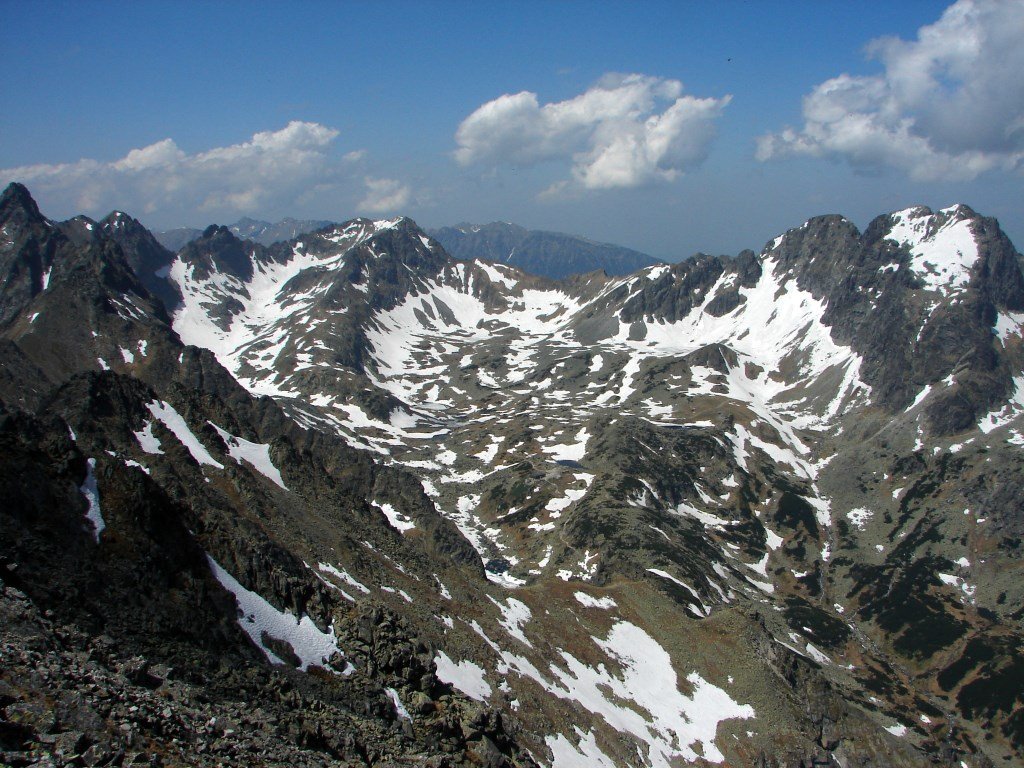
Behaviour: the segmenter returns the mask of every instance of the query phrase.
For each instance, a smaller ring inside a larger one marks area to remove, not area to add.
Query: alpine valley
[[[820,216],[736,257],[702,255],[616,277],[599,271],[552,281],[466,252],[457,260],[410,219],[357,219],[265,246],[213,225],[173,254],[127,213],[51,222],[21,185],[11,184],[0,201],[0,763],[7,765],[452,766],[966,766],[1024,766],[1024,286],[1021,258],[995,221],[960,205],[936,211],[918,207],[880,216],[862,232],[840,215]]]

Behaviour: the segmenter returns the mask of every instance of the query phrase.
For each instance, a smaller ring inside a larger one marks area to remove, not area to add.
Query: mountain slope
[[[359,219],[265,248],[214,226],[177,254],[167,276],[182,302],[166,314],[128,267],[130,247],[80,221],[47,223],[21,187],[3,197],[3,416],[0,421],[5,519],[3,608],[61,678],[82,680],[82,662],[59,655],[60,632],[98,654],[103,633],[110,639],[104,686],[140,655],[156,670],[130,673],[116,690],[144,715],[117,708],[91,722],[86,744],[131,749],[116,728],[125,719],[143,743],[162,751],[216,715],[240,734],[188,736],[225,759],[312,762],[525,765],[942,765],[1018,764],[1024,738],[1021,559],[1024,348],[1020,258],[995,224],[964,206],[879,216],[863,234],[839,216],[819,217],[735,258],[705,256],[616,278],[594,273],[558,282],[485,261],[456,261],[409,219]],[[5,723],[70,693],[33,681],[28,650],[9,669]],[[20,749],[72,727],[36,721],[2,731]],[[162,735],[146,719],[158,700],[146,691],[174,695],[175,730]],[[204,764],[202,751],[173,751],[175,761]],[[205,677],[167,672],[163,666],[222,671]]]
[[[935,213],[917,209],[879,218],[863,235],[841,217],[821,217],[776,239],[759,255],[748,252],[734,260],[704,256],[672,267],[658,265],[624,279],[591,277],[558,286],[496,265],[412,261],[404,266],[411,284],[380,295],[348,293],[342,312],[328,301],[342,282],[324,282],[324,269],[363,276],[364,262],[344,251],[313,266],[318,282],[295,275],[274,284],[273,323],[224,324],[231,339],[221,354],[252,390],[272,393],[297,415],[418,472],[435,503],[475,545],[493,582],[527,591],[562,579],[613,588],[624,578],[676,594],[686,615],[706,622],[732,604],[776,595],[789,627],[765,627],[768,637],[786,637],[813,619],[829,639],[799,639],[847,701],[869,702],[881,676],[894,711],[928,711],[929,724],[955,717],[957,690],[933,692],[918,679],[962,662],[972,638],[991,633],[1003,579],[978,560],[956,517],[933,519],[960,495],[948,470],[935,476],[934,462],[962,452],[965,427],[984,443],[956,460],[1014,499],[1017,492],[1003,485],[1021,463],[1016,450],[986,436],[989,424],[1016,420],[1020,351],[1020,277],[1013,251],[995,225],[962,206]],[[931,625],[896,624],[875,603],[890,587],[907,591],[931,620],[960,628],[941,649],[922,647]],[[971,562],[971,579],[992,581],[983,605],[975,582],[965,611],[958,562]],[[231,363],[233,350],[253,350],[246,327],[259,330],[260,365]],[[899,493],[916,484],[943,490],[939,505]],[[1018,704],[1009,701],[995,720],[1011,740]],[[190,308],[176,318],[176,328],[199,341]],[[865,659],[861,672],[840,673],[837,660]],[[300,269],[310,244],[302,241],[289,258]],[[359,354],[339,358],[337,351],[354,343]],[[850,626],[843,616],[860,611],[864,622]],[[914,562],[920,564],[908,584],[905,568]],[[1012,538],[995,547],[1010,555]]]
[[[532,231],[507,222],[494,222],[481,226],[464,224],[453,227],[445,227],[429,232],[454,258],[467,261],[478,259],[506,264],[528,273],[555,279],[601,270],[610,275],[625,275],[658,262],[656,258],[619,246],[595,242],[581,237],[554,232]]]
[[[14,643],[3,668],[4,763],[60,749],[90,750],[97,761],[148,749],[173,763],[220,764],[224,759],[273,765],[332,760],[355,764],[413,756],[415,761],[466,760],[486,751],[494,765],[531,765],[507,735],[506,727],[434,677],[430,642],[393,611],[369,598],[357,607],[348,591],[362,579],[403,605],[396,586],[455,568],[471,549],[425,500],[416,481],[400,471],[380,466],[336,438],[297,427],[270,399],[254,399],[204,350],[184,346],[128,267],[118,243],[99,233],[75,247],[64,230],[96,232],[83,222],[58,227],[42,218],[23,189],[9,188],[2,199],[3,256],[16,265],[31,263],[38,253],[54,254],[45,284],[9,282],[2,299],[13,316],[1,327],[6,343],[21,356],[19,385],[42,393],[25,404],[33,413],[7,408],[18,391],[0,393],[0,487],[4,491],[2,570],[5,642]],[[417,537],[399,537],[369,500],[376,496],[420,524]],[[416,702],[417,730],[404,726],[402,701]],[[71,657],[63,650],[70,636],[84,655]],[[293,671],[312,665],[325,671],[307,677]],[[50,684],[35,674],[42,664],[50,671]]]

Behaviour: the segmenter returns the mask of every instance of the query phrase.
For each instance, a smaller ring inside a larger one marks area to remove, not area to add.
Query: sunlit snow
[[[306,670],[311,666],[323,666],[335,654],[341,652],[337,645],[333,627],[326,633],[319,629],[309,616],[303,615],[300,620],[290,613],[276,608],[255,592],[246,589],[212,558],[208,556],[208,561],[215,576],[224,588],[234,595],[239,609],[238,623],[255,645],[263,651],[269,661],[276,664],[285,664],[264,641],[264,634],[289,644],[300,661],[300,668]]]

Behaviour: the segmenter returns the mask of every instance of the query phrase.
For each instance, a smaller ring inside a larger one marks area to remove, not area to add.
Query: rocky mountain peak
[[[11,223],[17,226],[23,226],[29,223],[41,223],[47,221],[40,212],[36,203],[25,186],[17,182],[11,182],[0,195],[0,226]]]
[[[180,302],[180,296],[171,283],[167,279],[174,254],[160,243],[151,232],[136,219],[121,211],[113,211],[97,224],[97,229],[120,246],[131,268],[148,291],[159,298],[170,311]]]
[[[79,215],[57,223],[57,229],[75,243],[82,245],[97,241],[100,237],[99,229],[96,221],[86,215]]]
[[[47,288],[55,263],[75,254],[74,245],[65,233],[42,215],[27,189],[21,184],[11,182],[0,197],[0,325],[12,320],[29,301]]]
[[[138,220],[126,213],[121,211],[116,210],[111,212],[98,223],[101,228],[109,232],[116,232],[122,230],[130,231],[140,233],[144,231],[152,237],[152,234]]]
[[[261,251],[263,247],[241,239],[226,226],[218,225],[211,225],[205,229],[200,237],[188,243],[178,252],[177,259],[196,270],[196,277],[207,276],[215,272],[222,272],[244,280],[252,276],[252,254],[257,251]]]
[[[270,222],[259,220],[257,220],[247,216],[242,216],[233,226],[239,229],[251,229],[260,228],[268,226]]]

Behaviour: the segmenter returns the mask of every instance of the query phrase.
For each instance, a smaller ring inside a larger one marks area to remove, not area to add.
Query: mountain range
[[[557,279],[599,270],[611,275],[624,275],[659,262],[651,256],[619,246],[596,242],[577,236],[554,232],[532,231],[508,222],[494,222],[481,226],[466,224],[427,231],[456,259],[470,261],[477,259],[504,263],[531,274]],[[275,223],[243,218],[226,228],[238,237],[269,246],[336,225],[329,221],[284,219]],[[155,238],[168,250],[175,252],[202,235],[202,229],[181,228],[155,233]]]
[[[0,762],[26,766],[37,760],[205,765],[760,766],[1019,766],[1024,748],[1024,588],[1024,283],[1019,254],[995,222],[964,205],[881,214],[862,232],[841,215],[816,216],[754,251],[646,266],[623,276],[591,271],[560,280],[529,274],[498,259],[460,258],[408,218],[356,219],[265,246],[213,225],[173,254],[127,213],[51,222],[19,184],[0,197],[0,561],[3,667],[0,671]]]
[[[243,217],[228,227],[237,237],[268,245],[281,241],[289,240],[316,230],[331,226],[333,222],[325,220],[299,220],[292,218],[285,218],[275,223]],[[169,250],[176,251],[201,235],[203,230],[185,227],[154,233],[157,240]]]
[[[509,222],[494,222],[482,226],[463,224],[428,231],[453,258],[470,261],[476,259],[506,264],[528,273],[558,279],[600,270],[614,276],[626,275],[660,261],[651,256],[619,246],[596,242],[580,237],[561,233],[529,230]]]

